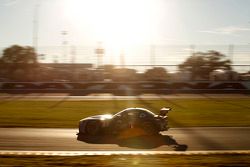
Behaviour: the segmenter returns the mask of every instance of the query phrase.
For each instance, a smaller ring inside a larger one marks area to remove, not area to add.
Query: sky
[[[33,34],[35,6],[39,4],[38,17],[38,38],[37,42],[41,52],[48,52],[45,54],[60,54],[48,51],[50,46],[54,49],[62,45],[63,41],[67,41],[69,46],[94,47],[101,43],[106,48],[112,48],[112,54],[119,52],[123,49],[134,47],[152,45],[160,46],[173,45],[193,45],[197,46],[202,45],[250,45],[250,0],[0,0],[0,48],[5,48],[14,44],[25,45],[33,45]],[[67,31],[67,35],[62,35],[62,31]],[[90,52],[85,49],[86,53]],[[132,55],[129,59],[133,59]]]

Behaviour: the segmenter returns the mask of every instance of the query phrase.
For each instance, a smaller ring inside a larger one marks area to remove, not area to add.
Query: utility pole
[[[63,57],[65,64],[67,61],[68,56],[68,52],[67,48],[68,42],[67,38],[68,32],[64,30],[64,31],[61,32],[62,38],[62,51]]]
[[[39,1],[40,2],[39,0],[35,0],[35,3],[33,17],[33,41],[32,41],[34,49],[37,51],[38,49],[38,39],[39,23],[39,11],[40,5]]]
[[[71,46],[71,52],[70,50],[71,55],[71,59],[72,73],[72,77],[74,78],[71,78],[75,81],[79,80],[78,79],[78,74],[75,64],[75,60],[76,56],[75,58],[76,54],[76,50],[75,46]]]
[[[103,64],[103,60],[104,54],[105,52],[103,47],[102,46],[102,42],[98,42],[98,45],[96,49],[95,48],[95,52],[97,56],[97,68],[100,68]]]

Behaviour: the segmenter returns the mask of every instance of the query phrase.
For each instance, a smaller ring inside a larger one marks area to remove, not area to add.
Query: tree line
[[[71,73],[75,71],[66,72],[65,73],[57,71],[59,69],[49,69],[45,70],[43,66],[38,62],[38,55],[33,47],[25,46],[14,45],[3,50],[2,56],[0,58],[0,78],[4,78],[13,81],[32,81],[41,80],[42,76],[50,80],[54,77],[61,77],[55,75],[60,75],[69,80],[73,80]],[[218,51],[211,50],[206,52],[195,52],[182,63],[178,65],[179,72],[190,72],[192,80],[199,79],[203,79],[205,80],[209,78],[209,74],[213,71],[217,69],[232,70],[231,66],[232,62],[228,59],[226,59],[226,56]],[[103,65],[102,72],[106,75],[103,77],[112,78],[115,74],[119,79],[119,76],[125,75],[131,79],[132,75],[136,73],[136,70],[132,69],[124,68],[117,68],[112,65]],[[165,68],[161,67],[155,67],[146,70],[141,78],[143,80],[156,80],[160,78],[168,78],[169,74]],[[80,74],[80,78],[86,75]]]

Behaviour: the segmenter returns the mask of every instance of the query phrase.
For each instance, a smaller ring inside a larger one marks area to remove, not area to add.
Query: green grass
[[[10,101],[4,100],[0,101],[0,127],[38,127],[61,128],[78,128],[78,121],[83,118],[88,116],[100,114],[115,113],[127,107],[143,107],[151,110],[157,113],[163,107],[172,107],[172,111],[169,115],[170,123],[170,127],[181,127],[204,126],[250,126],[250,98],[238,99],[200,99],[186,99],[154,100],[127,100],[105,101],[30,101],[16,100]]]
[[[231,167],[235,166],[244,167],[250,166],[250,155],[235,155],[230,155],[177,155],[124,155],[99,156],[82,156],[66,157],[44,156],[0,156],[0,162],[1,162],[0,166],[41,166],[45,167],[50,166],[86,166],[101,167],[130,166],[143,166],[148,167],[155,166],[153,167],[165,166],[169,166],[173,167],[177,166],[182,167],[194,167],[192,166],[199,167],[209,166],[216,167]]]

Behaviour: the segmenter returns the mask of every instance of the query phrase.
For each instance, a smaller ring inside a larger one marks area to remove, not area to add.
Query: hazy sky
[[[77,50],[78,58],[77,62],[95,62],[95,54],[92,48],[97,46],[98,41],[102,42],[105,48],[111,48],[103,60],[109,63],[119,62],[119,56],[123,48],[126,56],[126,62],[130,62],[134,63],[137,59],[141,64],[144,60],[146,65],[150,60],[150,52],[149,48],[139,50],[125,49],[136,46],[148,46],[152,44],[159,45],[184,45],[188,46],[193,45],[213,45],[211,49],[217,49],[214,45],[247,45],[237,52],[237,47],[235,52],[241,61],[249,61],[249,53],[248,44],[250,47],[250,0],[36,0],[0,0],[0,48],[5,48],[13,44],[26,45],[32,45],[35,4],[39,3],[38,36],[38,40],[39,52],[47,55],[47,60],[50,61],[57,59],[63,62],[63,57],[62,41],[66,39],[68,42],[68,46],[92,46],[87,49]],[[179,61],[183,61],[185,57],[189,55],[189,48],[180,48],[175,56],[168,48],[158,48],[156,55],[160,64]],[[68,35],[62,36],[61,31],[67,31]],[[224,53],[228,54],[228,48],[224,47]],[[183,52],[183,57],[179,57],[179,52]],[[136,59],[134,57],[139,55],[143,56]],[[54,46],[51,50],[47,46]],[[69,62],[71,58],[65,58]],[[69,49],[67,54],[71,55]],[[244,51],[247,47],[248,51]],[[164,58],[168,55],[168,59]]]
[[[38,42],[40,46],[49,45],[61,45],[62,39],[61,31],[67,30],[69,34],[67,38],[72,45],[90,45],[94,44],[98,41],[103,41],[104,43],[121,45],[146,44],[154,43],[157,44],[250,44],[250,0],[40,0],[39,17],[39,25]],[[28,45],[32,45],[33,17],[35,0],[0,0],[0,47],[5,47],[13,44]]]

